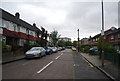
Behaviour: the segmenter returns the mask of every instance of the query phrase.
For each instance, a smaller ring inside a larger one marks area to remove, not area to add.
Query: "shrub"
[[[117,53],[117,51],[112,45],[108,44],[107,43],[104,47],[104,52],[107,53]]]
[[[2,43],[2,52],[10,52],[12,48],[12,46],[8,45],[6,45],[6,44],[3,40]]]
[[[90,46],[86,46],[84,49],[85,54],[86,53],[89,53]]]
[[[40,47],[40,45],[38,44],[24,44],[24,52],[28,51],[29,50],[33,47]]]

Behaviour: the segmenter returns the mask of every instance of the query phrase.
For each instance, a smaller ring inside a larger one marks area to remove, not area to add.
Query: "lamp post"
[[[103,42],[102,49],[102,67],[104,67],[104,46],[103,48],[104,42],[104,15],[103,4],[103,0],[102,1],[101,3],[102,7],[102,29],[101,34],[103,38]]]
[[[77,30],[78,32],[78,53],[79,51],[79,29]]]

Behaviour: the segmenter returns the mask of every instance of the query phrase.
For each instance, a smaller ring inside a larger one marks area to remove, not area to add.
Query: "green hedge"
[[[24,44],[24,52],[28,51],[29,50],[33,47],[42,47],[38,44]]]
[[[120,54],[118,53],[104,53],[104,59],[107,60],[108,60],[115,64],[120,66]]]

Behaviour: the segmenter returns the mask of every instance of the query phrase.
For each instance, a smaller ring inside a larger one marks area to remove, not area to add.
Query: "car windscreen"
[[[36,50],[43,50],[40,48],[32,48],[30,49],[31,51]]]

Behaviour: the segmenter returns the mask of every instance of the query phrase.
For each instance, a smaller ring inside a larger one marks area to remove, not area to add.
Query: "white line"
[[[63,53],[60,54],[63,55]]]
[[[52,60],[51,62],[47,64],[47,65],[37,72],[38,73],[40,73],[44,70],[50,65],[54,62]]]
[[[59,56],[54,59],[57,59],[61,56]]]

